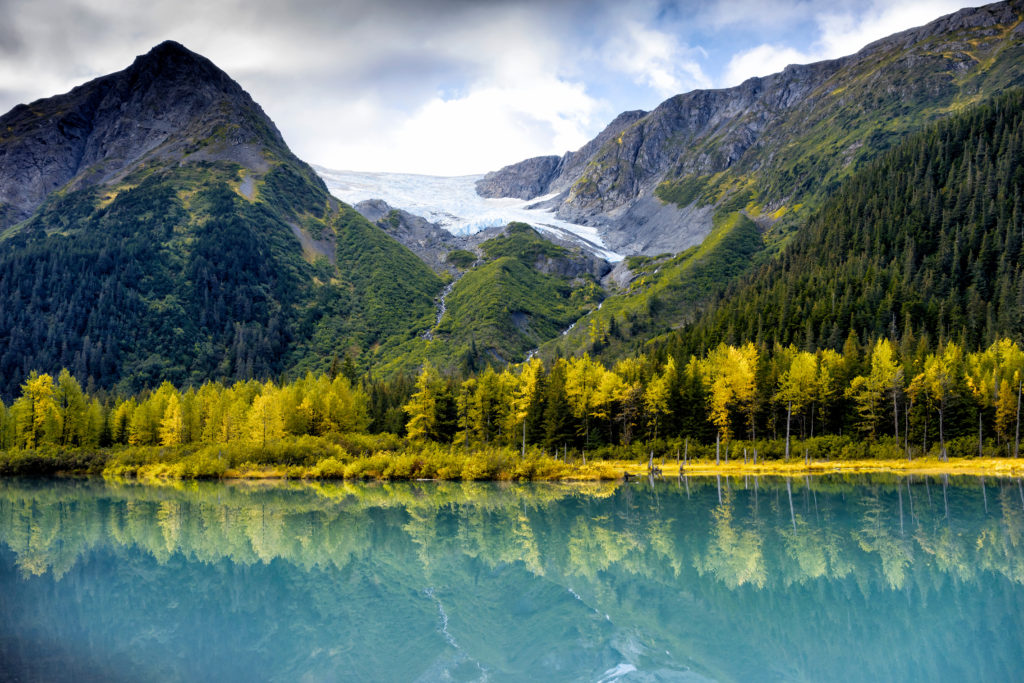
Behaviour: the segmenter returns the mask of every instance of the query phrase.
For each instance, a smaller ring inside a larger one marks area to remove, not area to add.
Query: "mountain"
[[[233,162],[261,175],[270,170],[272,163],[291,156],[277,128],[243,89],[208,60],[173,42],[164,42],[136,60],[127,70],[88,82],[66,94],[15,107],[0,120],[0,203],[5,219],[2,228],[29,217],[54,190],[65,192],[115,183],[143,165],[180,162]],[[316,177],[302,169],[311,181]]]
[[[851,332],[863,340],[885,336],[904,344],[906,357],[916,344],[953,340],[969,348],[982,348],[1005,336],[1018,339],[1024,334],[1024,117],[1024,90],[1018,88],[935,124],[909,138],[851,177],[816,211],[779,256],[731,287],[718,303],[673,337],[672,344],[686,350],[708,348],[721,341],[755,340],[768,344],[794,344],[805,349],[840,348]]]
[[[677,253],[700,243],[712,230],[714,213],[726,204],[743,210],[766,230],[770,225],[769,242],[785,236],[847,177],[899,141],[930,122],[1024,82],[1024,0],[1012,0],[975,9],[967,9],[870,44],[853,56],[807,65],[793,65],[778,73],[722,90],[700,90],[672,97],[650,112],[625,112],[582,149],[562,156],[530,159],[486,175],[476,186],[481,196],[531,198],[558,193],[543,205],[565,220],[598,227],[609,248],[627,254]]]
[[[434,298],[444,283],[416,256],[329,193],[313,169],[292,155],[273,123],[241,87],[208,60],[170,41],[137,58],[126,70],[88,82],[66,94],[19,106],[0,118],[0,245],[0,394],[11,395],[30,370],[54,372],[64,365],[95,386],[135,390],[167,380],[182,384],[220,377],[238,379],[327,366],[339,357],[353,356],[366,367],[393,345],[428,329],[434,318]]]

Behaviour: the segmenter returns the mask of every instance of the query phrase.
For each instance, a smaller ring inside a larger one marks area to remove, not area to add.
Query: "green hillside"
[[[55,373],[65,366],[92,388],[137,391],[166,381],[197,385],[211,379],[235,380],[325,369],[344,358],[367,367],[389,347],[415,337],[429,327],[442,281],[417,257],[330,194],[316,172],[292,154],[272,122],[242,88],[208,60],[168,41],[136,59],[129,69],[88,82],[66,94],[20,106],[0,118],[0,175],[4,194],[18,203],[0,238],[0,395],[13,396],[21,379],[33,370]],[[144,134],[124,135],[124,120],[131,120]]]
[[[236,379],[276,376],[291,368],[326,368],[336,356],[370,357],[397,336],[404,339],[429,326],[441,281],[417,258],[349,208],[334,200],[312,179],[284,163],[253,183],[252,199],[243,193],[247,170],[226,161],[142,169],[115,187],[99,187],[54,195],[30,220],[8,231],[0,261],[0,370],[8,396],[28,371],[69,368],[95,386],[136,390],[167,380],[197,384],[212,378]]]
[[[524,360],[530,350],[555,337],[600,301],[603,292],[591,273],[585,272],[582,254],[552,243],[526,224],[512,223],[499,235],[480,244],[476,261],[461,260],[467,267],[457,280],[453,282],[445,299],[445,312],[426,338],[419,338],[402,346],[400,355],[388,367],[414,369],[426,359],[442,368],[470,370]]]
[[[850,179],[814,214],[783,253],[740,284],[733,286],[722,301],[692,326],[680,332],[677,341],[688,349],[706,348],[720,341],[752,340],[811,348],[839,348],[851,330],[863,339],[887,335],[957,341],[971,348],[986,346],[1003,334],[1018,338],[1024,333],[1024,234],[1024,91],[1017,89],[936,124],[904,142]]]
[[[684,206],[693,202],[712,203],[737,192],[750,191],[751,209],[763,212],[766,219],[786,218],[778,227],[784,232],[796,226],[802,207],[813,207],[837,190],[843,180],[923,126],[998,94],[1009,87],[1024,84],[1024,48],[1017,18],[1011,23],[984,28],[974,27],[935,33],[910,46],[891,38],[855,57],[818,85],[802,104],[788,113],[736,162],[721,172],[697,176],[686,171],[688,158],[722,155],[720,135],[686,146],[677,166],[657,189],[658,197]],[[728,122],[732,130],[752,123],[761,113],[751,110]]]
[[[740,212],[719,213],[715,220],[715,228],[702,244],[677,255],[653,257],[636,256],[626,259],[634,278],[625,289],[611,293],[602,303],[601,307],[585,316],[563,337],[554,339],[542,346],[541,355],[546,358],[578,354],[584,351],[611,360],[618,359],[641,348],[651,338],[692,322],[706,306],[712,305],[730,281],[747,271],[764,243],[755,223]]]

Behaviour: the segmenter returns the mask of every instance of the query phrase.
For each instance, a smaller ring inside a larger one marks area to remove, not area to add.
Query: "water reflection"
[[[0,481],[0,670],[26,680],[702,680],[1020,680],[1024,672],[1024,487],[1016,480],[872,478],[698,479],[614,486],[448,484],[269,486],[194,483],[162,487],[97,482]]]

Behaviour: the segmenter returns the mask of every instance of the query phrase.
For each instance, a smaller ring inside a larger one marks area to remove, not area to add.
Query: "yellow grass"
[[[807,475],[886,473],[901,475],[955,475],[1005,477],[1024,477],[1024,459],[988,458],[952,458],[945,462],[932,457],[912,460],[874,460],[813,461],[806,465],[802,458],[793,458],[788,462],[773,460],[756,464],[733,460],[716,465],[713,460],[690,461],[685,467],[677,466],[674,460],[654,461],[662,477],[678,477],[681,469],[687,476],[778,476],[801,477]],[[649,465],[635,461],[605,460],[569,464],[538,479],[553,481],[605,481],[625,478],[627,474],[632,477],[647,477]],[[222,479],[239,480],[270,479],[318,479],[320,474],[315,467],[244,466],[226,470]],[[504,480],[515,477],[498,475],[497,480]]]
[[[831,474],[888,473],[903,475],[935,475],[942,474],[976,476],[1011,477],[1024,477],[1024,459],[992,458],[951,458],[946,462],[933,457],[910,460],[901,459],[877,460],[812,461],[808,465],[800,458],[793,458],[788,462],[775,460],[744,464],[742,460],[732,460],[716,465],[713,460],[690,461],[682,470],[684,474],[691,476],[711,476],[715,475],[742,476],[752,475],[797,476]],[[632,475],[645,476],[649,473],[647,463],[621,462],[617,468]],[[677,477],[681,468],[671,459],[662,464],[656,459],[655,464],[664,476]]]

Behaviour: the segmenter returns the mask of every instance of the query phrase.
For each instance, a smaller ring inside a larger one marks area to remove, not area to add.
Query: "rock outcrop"
[[[447,254],[454,249],[465,249],[469,247],[469,239],[464,236],[457,236],[422,217],[400,209],[395,209],[381,199],[370,199],[355,204],[353,208],[365,217],[418,256],[436,272],[449,271],[454,272],[454,268],[447,260]]]

